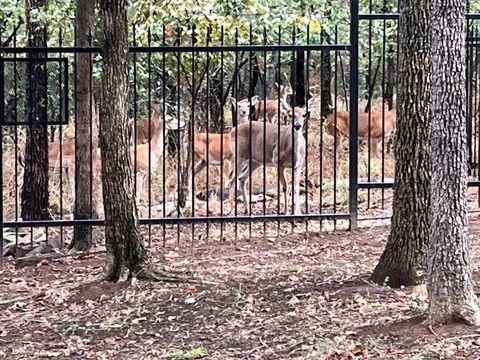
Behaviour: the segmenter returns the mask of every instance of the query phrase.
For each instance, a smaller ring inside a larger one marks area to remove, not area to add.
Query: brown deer
[[[136,169],[137,183],[137,205],[139,202],[144,182],[149,173],[153,175],[163,155],[165,140],[164,128],[174,130],[183,127],[185,124],[171,116],[165,117],[165,124],[164,122],[164,118],[159,111],[155,111],[155,117],[152,123],[154,129],[152,135],[150,143],[145,143],[137,144],[137,146],[130,146],[130,151],[131,159],[134,169]],[[148,131],[147,133],[147,140],[148,138]]]
[[[284,122],[287,118],[288,110],[285,109],[285,106],[282,106],[283,102],[287,104],[287,96],[293,94],[293,90],[291,85],[287,80],[287,83],[283,85],[279,85],[275,81],[275,85],[279,90],[280,97],[272,100],[260,100],[255,107],[255,119],[260,120],[265,115],[266,120],[270,123],[274,123],[275,125],[277,118]],[[279,101],[281,98],[284,102]],[[280,117],[278,112],[280,109]]]
[[[174,118],[166,113],[162,114],[160,107],[157,103],[151,103],[150,126],[149,130],[149,123],[147,118],[137,120],[135,128],[135,119],[130,119],[128,122],[128,133],[130,140],[130,144],[134,146],[134,142],[135,138],[134,135],[136,130],[136,144],[144,144],[148,142],[152,139],[154,133],[157,125],[160,124],[155,120],[159,118],[165,117],[165,124],[171,124]]]
[[[368,113],[358,113],[358,140],[369,141],[370,139],[370,154],[379,158],[380,144],[390,137],[395,128],[396,120],[396,110],[395,107],[384,114],[384,124],[383,121],[381,112],[372,112],[370,115],[370,122]],[[350,116],[349,112],[343,111],[338,111],[336,114],[336,123],[335,120],[335,112],[328,114],[324,120],[324,124],[327,132],[333,136],[337,136],[337,149],[341,148],[343,141],[343,137],[349,136],[349,130]]]
[[[302,107],[295,107],[290,114],[292,125],[285,125],[265,124],[256,122],[241,124],[232,130],[231,135],[232,147],[234,155],[233,160],[237,165],[238,173],[233,175],[230,182],[230,200],[233,208],[235,192],[235,177],[242,191],[242,196],[247,214],[249,211],[247,196],[247,182],[256,169],[261,166],[274,167],[278,168],[281,189],[284,199],[284,213],[288,213],[286,168],[293,168],[293,201],[295,214],[300,214],[299,192],[300,174],[304,164],[306,149],[306,142],[303,132],[303,127],[307,114],[307,106]],[[308,109],[312,109],[316,101],[313,97],[308,102]]]
[[[232,170],[232,165],[231,160],[233,155],[231,145],[231,134],[229,133],[220,134],[208,133],[208,144],[207,141],[207,133],[197,133],[194,137],[194,150],[193,157],[194,165],[193,176],[195,176],[208,165],[221,166],[223,162],[224,172],[224,177],[225,179],[224,184],[228,186],[228,180],[231,176]],[[191,189],[192,183],[190,180],[189,185],[189,194],[191,194]],[[222,147],[222,140],[223,142],[223,150]]]

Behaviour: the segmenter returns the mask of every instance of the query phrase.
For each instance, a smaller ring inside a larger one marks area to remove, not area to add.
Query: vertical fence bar
[[[237,179],[238,175],[237,152],[237,145],[235,145],[234,152],[234,157],[235,161],[234,166],[234,174],[235,174],[233,186],[234,186],[233,195],[234,193],[233,204],[235,208],[234,213],[235,217],[238,216],[237,197],[237,186],[238,182]],[[238,77],[239,75],[238,72],[234,74],[233,85],[233,96],[236,100],[232,117],[232,123],[233,127],[237,127],[237,119],[238,115],[237,108],[237,104],[239,100],[238,95]],[[234,242],[237,246],[238,236],[238,224],[235,220],[234,225],[234,230],[235,238]],[[239,64],[238,61],[238,52],[236,49],[235,54],[235,69],[238,69]],[[235,46],[238,46],[238,29],[236,26],[235,31]],[[236,130],[234,143],[238,145],[238,133]]]
[[[338,52],[336,49],[334,52],[334,70],[333,74],[334,82],[334,139],[334,147],[333,170],[333,213],[337,213],[337,194],[338,160],[337,156],[338,154],[338,146],[341,146],[337,140],[337,137],[340,133],[338,129],[338,65]],[[334,43],[338,43],[338,27],[339,26],[335,25],[334,36]],[[336,219],[333,221],[334,229],[336,229],[337,223]]]
[[[195,57],[196,53],[193,49],[192,54],[192,80],[191,93],[192,99],[191,117],[190,136],[190,154],[191,164],[187,163],[186,167],[191,166],[192,195],[191,204],[192,212],[192,216],[195,217],[195,193],[196,191],[195,186],[194,167],[193,155],[194,153],[194,143],[195,117],[196,88],[196,75],[195,77],[196,66]],[[192,31],[191,44],[193,48],[196,44],[195,25],[193,22],[192,27]],[[191,239],[191,246],[193,247],[194,243],[195,233],[195,225],[193,222],[191,225],[192,236]],[[206,170],[208,173],[208,166]]]
[[[266,128],[267,124],[266,117],[266,108],[267,94],[266,90],[267,82],[267,72],[266,68],[267,60],[267,51],[263,51],[263,56],[263,101],[258,104],[258,106],[264,108],[262,109],[260,108],[258,113],[263,112],[263,119],[264,117],[263,126],[263,138],[266,139]],[[267,191],[266,186],[266,166],[263,167],[263,192],[264,196],[263,203],[263,216],[267,215],[266,214],[266,195]],[[267,45],[267,34],[265,26],[263,26],[263,45]],[[266,159],[265,157],[266,151],[266,140],[263,143],[263,162],[265,166]],[[263,234],[264,242],[266,239],[266,234],[267,228],[265,220],[263,223]],[[280,123],[280,111],[278,114],[279,116],[278,120]],[[257,70],[260,71],[260,69]]]
[[[181,189],[183,186],[182,175],[183,167],[181,164],[182,157],[182,153],[184,149],[184,137],[182,136],[182,141],[180,141],[179,151],[177,151],[177,214],[177,218],[180,218],[181,211],[180,208],[180,200],[179,195],[185,196],[184,191],[186,189]],[[180,84],[181,80],[180,76],[182,56],[182,54],[179,50],[176,54],[177,62],[177,74],[176,78],[177,86],[176,92],[177,90],[177,123],[180,128],[181,107],[180,103],[181,97],[181,88]],[[177,31],[177,35],[176,44],[178,48],[181,44],[181,27],[178,27]],[[180,245],[180,232],[181,226],[179,222],[177,224],[177,247],[181,246]]]
[[[151,67],[151,57],[152,53],[148,52],[147,62],[148,74],[148,85],[147,89],[148,97],[148,122],[147,120],[148,128],[148,166],[147,170],[148,184],[148,198],[147,202],[148,212],[148,218],[151,219],[152,195],[152,189],[151,185],[152,181],[152,145],[153,135],[151,126],[152,112],[152,96],[151,89],[152,85],[151,76],[152,72]],[[150,222],[148,225],[148,240],[149,248],[151,245],[152,235],[152,226]],[[148,46],[151,47],[151,29],[149,25],[147,37]],[[156,115],[160,117],[160,113]],[[143,180],[142,182],[142,188],[143,186]]]
[[[167,104],[166,99],[166,69],[165,65],[166,59],[166,55],[165,51],[162,51],[162,104],[161,108],[162,112],[162,119],[163,133],[167,140],[169,136],[165,136],[167,134],[165,121],[166,121]],[[162,216],[165,217],[166,215],[166,148],[165,141],[163,141],[162,158],[163,156],[162,163]],[[162,226],[162,233],[163,247],[167,246],[166,245],[166,226],[164,223]],[[162,32],[162,46],[165,47],[166,45],[166,39],[165,32],[166,28],[165,23],[163,23]],[[177,134],[180,142],[181,136],[181,131],[179,128]],[[177,151],[181,151],[178,148]]]
[[[351,48],[350,55],[350,111],[349,144],[349,201],[350,223],[350,230],[354,230],[357,228],[358,210],[358,140],[357,142],[358,130],[357,126],[358,118],[358,36],[358,0],[350,0],[350,44]]]
[[[382,28],[382,66],[382,81],[381,85],[382,91],[382,141],[381,156],[382,154],[381,163],[381,182],[383,183],[385,180],[385,96],[386,88],[385,90],[386,72],[386,40],[387,42],[386,33],[386,19],[383,19]],[[381,189],[382,199],[382,209],[384,209],[385,203],[385,189],[383,188]],[[383,6],[382,10],[385,14],[388,11],[387,6],[387,0],[383,0]],[[373,150],[378,154],[378,144],[376,149]]]
[[[309,83],[310,85],[310,74],[309,70],[310,66],[310,51],[306,51],[305,70],[305,80],[304,84],[305,92],[305,104],[307,113],[305,123],[304,125],[305,129],[305,177],[304,181],[305,201],[305,213],[309,215],[309,204],[308,200],[309,190],[309,168],[308,163],[309,159],[308,155],[309,141],[309,136],[310,118],[309,113],[314,110],[308,108],[308,103],[310,92]],[[307,23],[306,34],[306,44],[308,45],[310,42],[310,27]],[[305,221],[305,237],[308,238],[309,226],[308,217]],[[296,201],[300,201],[300,195],[298,200]],[[299,174],[300,179],[301,174]]]
[[[15,155],[17,158],[18,150],[18,109],[18,93],[17,70],[17,64],[16,59],[17,55],[14,53],[14,104],[15,108],[14,113],[14,125],[15,123],[14,144]],[[15,162],[15,221],[18,221],[19,217],[18,210],[19,193],[18,182],[18,162],[16,157]],[[15,231],[15,243],[16,249],[18,246],[19,230],[16,226]],[[16,35],[17,31],[15,28],[13,35],[13,46],[16,47],[17,45],[17,37]],[[63,248],[63,232],[60,239],[61,245]],[[3,75],[5,74],[0,74],[1,78],[0,81],[4,82],[3,81]],[[3,189],[3,181],[0,181],[0,185]],[[0,85],[0,91],[4,91],[3,90],[2,85]],[[2,259],[3,257],[3,249],[1,252]],[[0,109],[3,105],[3,101],[0,105]],[[0,112],[0,116],[4,116],[4,114]],[[0,163],[3,163],[2,159],[0,157]],[[3,237],[3,230],[1,233]],[[3,238],[2,239],[2,246],[3,244]],[[22,183],[23,185],[23,178]],[[3,222],[3,216],[2,219]]]
[[[141,199],[137,199],[137,193],[139,196],[140,191],[137,192],[137,156],[137,128],[138,106],[138,102],[137,79],[137,55],[136,51],[133,55],[133,102],[134,100],[133,109],[133,116],[134,118],[133,123],[133,127],[131,130],[131,137],[133,136],[133,145],[130,137],[130,146],[133,146],[134,150],[133,170],[134,192],[136,200],[139,205]],[[133,46],[136,46],[136,26],[134,23],[133,28]]]
[[[208,49],[210,42],[210,38],[211,30],[210,25],[207,29],[206,44],[207,49],[206,56],[205,75],[206,73],[206,102],[205,106],[206,128],[206,181],[206,209],[205,216],[208,216],[210,213],[209,198],[210,200],[209,176],[210,164],[210,145],[209,147],[210,133],[209,123],[210,121],[209,117],[210,103],[209,99],[210,83],[210,54]],[[207,220],[206,225],[206,241],[208,245],[209,239],[210,223]],[[192,163],[193,162],[194,153],[192,153]]]
[[[224,158],[225,160],[224,151],[224,136],[225,130],[224,107],[224,79],[224,53],[225,52],[221,51],[220,56],[220,115],[220,152],[221,156],[220,163],[220,216],[223,217],[224,215]],[[220,241],[223,241],[224,233],[224,222],[222,221],[220,225]],[[222,24],[221,28],[220,39],[220,45],[223,46],[224,44],[224,28]],[[230,175],[232,174],[227,174],[228,178],[228,182],[230,182]],[[229,164],[231,166],[234,164]],[[231,171],[231,167],[229,168]]]
[[[0,271],[3,271],[3,247],[4,215],[4,198],[3,175],[3,144],[3,126],[0,126],[0,184],[1,190],[0,221]],[[0,91],[3,95],[4,87],[4,64],[3,59],[0,59]],[[4,101],[3,96],[0,99],[0,116],[3,117],[5,112],[4,109]],[[0,29],[0,43],[1,45],[2,33]],[[13,75],[16,76],[16,73]]]
[[[277,214],[281,213],[280,212],[280,205],[281,193],[279,177],[277,175]],[[278,80],[280,80],[281,74],[281,52],[279,49],[278,54],[277,62],[278,76]],[[281,30],[281,26],[279,24],[278,31],[278,45],[281,45],[282,34]],[[277,125],[278,126],[277,131],[277,143],[280,143],[280,120]],[[279,86],[277,90],[278,92],[277,96],[278,100],[278,111],[280,111],[280,90]],[[277,223],[277,238],[280,233],[281,224],[280,219]],[[277,169],[280,169],[280,158],[281,157],[277,156]],[[291,122],[290,115],[289,114],[286,121]]]

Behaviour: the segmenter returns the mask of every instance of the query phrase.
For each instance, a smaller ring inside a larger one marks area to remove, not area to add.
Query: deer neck
[[[287,93],[283,91],[280,93],[280,99],[285,100],[283,101],[287,101]]]
[[[163,128],[161,124],[157,124],[155,128],[152,136],[151,145],[151,152],[155,153],[155,154],[159,153],[159,151],[163,150],[164,139],[164,135]]]

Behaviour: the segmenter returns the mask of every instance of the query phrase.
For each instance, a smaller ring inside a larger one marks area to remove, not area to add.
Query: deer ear
[[[276,85],[274,86],[278,88],[279,86],[277,82],[273,83]]]
[[[259,102],[260,98],[257,94],[255,97],[254,95],[251,99],[251,103],[252,105],[256,105]]]
[[[236,99],[233,97],[229,97],[229,100],[232,104],[233,105],[235,106],[236,104]]]

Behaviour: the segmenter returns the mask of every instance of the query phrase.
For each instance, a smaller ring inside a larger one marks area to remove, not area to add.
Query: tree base
[[[435,307],[435,309],[429,308],[427,318],[424,322],[425,325],[446,324],[448,323],[463,322],[469,325],[478,326],[480,325],[480,312],[478,306],[474,303],[472,304],[465,304],[457,309],[449,308],[446,309],[440,306]]]

